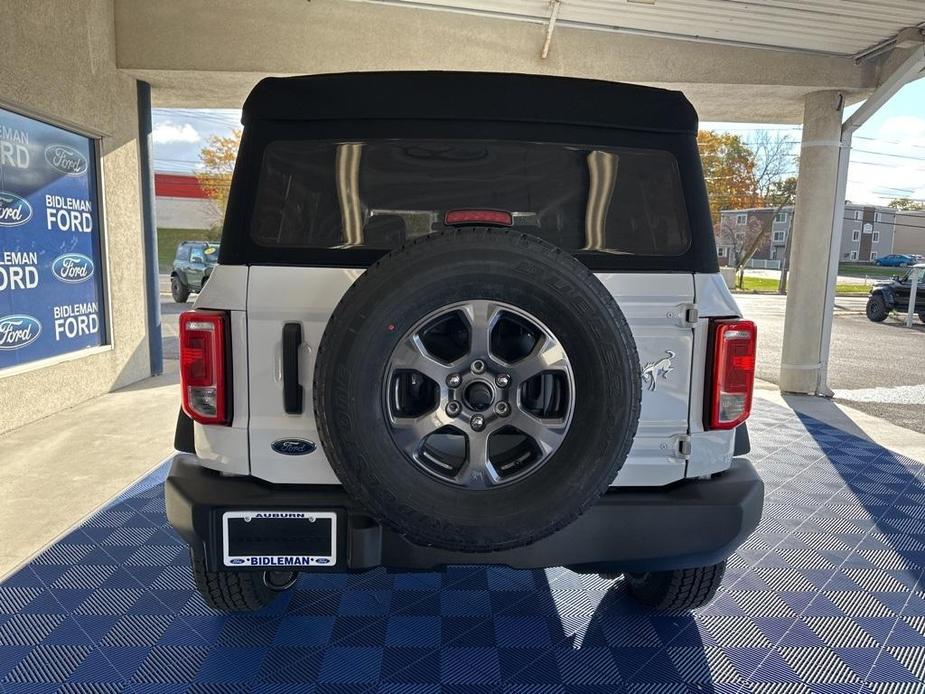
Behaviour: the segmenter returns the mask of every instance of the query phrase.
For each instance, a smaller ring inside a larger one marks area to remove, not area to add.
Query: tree
[[[754,251],[746,257],[746,249],[753,247],[756,240],[761,236],[763,228],[760,219],[755,216],[750,216],[744,227],[735,224],[732,217],[727,216],[714,226],[714,232],[719,244],[729,247],[729,264],[739,272],[738,286],[742,286],[742,270]]]
[[[721,243],[731,248],[730,262],[738,272],[741,286],[745,266],[770,235],[774,219],[783,207],[794,204],[797,177],[793,175],[797,159],[793,154],[793,141],[789,136],[758,130],[750,135],[752,141],[747,143],[738,135],[703,130],[697,135],[710,201],[715,234]],[[745,208],[774,207],[773,215],[752,216],[744,228],[721,221],[720,210]]]
[[[756,161],[755,154],[738,135],[705,130],[698,133],[698,142],[709,196],[711,217],[715,225],[720,222],[720,211],[724,209],[738,209],[754,207],[758,199],[758,186],[755,175]]]
[[[908,198],[897,198],[890,201],[887,206],[898,210],[909,211],[925,211],[925,202],[915,200]]]
[[[208,144],[200,150],[201,169],[195,173],[199,183],[214,204],[216,221],[215,226],[219,226],[223,220],[228,198],[231,178],[241,138],[241,130],[235,128],[229,136],[214,135],[208,139]]]
[[[770,234],[774,220],[784,207],[794,205],[798,180],[794,175],[786,178],[771,181],[764,199],[765,206],[774,208],[773,213],[765,216],[759,224],[759,229],[750,242],[743,251],[740,261],[736,268],[739,273],[739,284],[741,285],[744,278],[744,267],[761,246]],[[792,226],[793,214],[789,216],[790,223],[786,237],[789,246],[790,230]]]

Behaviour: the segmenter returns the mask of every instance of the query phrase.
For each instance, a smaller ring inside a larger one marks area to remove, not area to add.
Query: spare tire
[[[314,377],[314,410],[324,451],[347,492],[372,515],[418,544],[471,552],[511,549],[541,539],[574,520],[606,491],[627,458],[638,423],[641,393],[639,361],[631,331],[617,303],[598,279],[570,254],[530,235],[489,228],[470,228],[430,234],[385,256],[356,281],[334,310],[319,346]]]

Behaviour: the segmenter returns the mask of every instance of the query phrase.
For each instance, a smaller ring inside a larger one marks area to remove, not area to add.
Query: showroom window
[[[97,165],[96,139],[0,108],[0,371],[106,345],[103,269]]]

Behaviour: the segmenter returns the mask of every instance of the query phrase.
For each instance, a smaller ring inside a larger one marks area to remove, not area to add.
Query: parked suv
[[[918,274],[918,279],[914,311],[922,322],[925,323],[925,281],[925,263],[919,263],[910,268],[904,275],[894,277],[889,282],[879,282],[871,288],[866,307],[866,315],[872,322],[883,322],[889,315],[894,310],[903,315],[908,314],[911,294],[913,273]]]
[[[756,333],[740,313],[720,274],[696,137],[698,117],[680,92],[585,80],[497,74],[391,72],[263,79],[243,107],[244,131],[225,219],[219,265],[180,326],[183,403],[166,491],[167,517],[191,547],[194,581],[210,606],[225,610],[256,610],[294,583],[299,572],[438,569],[449,564],[501,564],[519,568],[562,567],[624,580],[635,597],[656,608],[689,609],[709,602],[720,584],[726,560],[758,525],[764,485],[747,458]]]
[[[186,303],[191,292],[200,292],[218,261],[219,251],[219,244],[202,241],[183,241],[178,245],[170,277],[171,281],[171,295],[176,303]]]

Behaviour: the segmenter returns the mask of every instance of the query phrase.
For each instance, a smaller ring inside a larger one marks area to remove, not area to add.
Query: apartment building
[[[787,206],[780,209],[768,207],[721,211],[720,223],[717,229],[717,249],[720,265],[734,264],[737,247],[741,253],[757,231],[765,226],[769,218],[773,216],[770,233],[752,257],[750,265],[756,267],[779,268],[786,251],[787,239],[792,227],[793,207]],[[894,242],[894,222],[898,213],[893,208],[846,203],[840,252],[841,262],[873,262],[879,257],[894,252],[893,246]],[[925,218],[917,222],[925,227]]]

